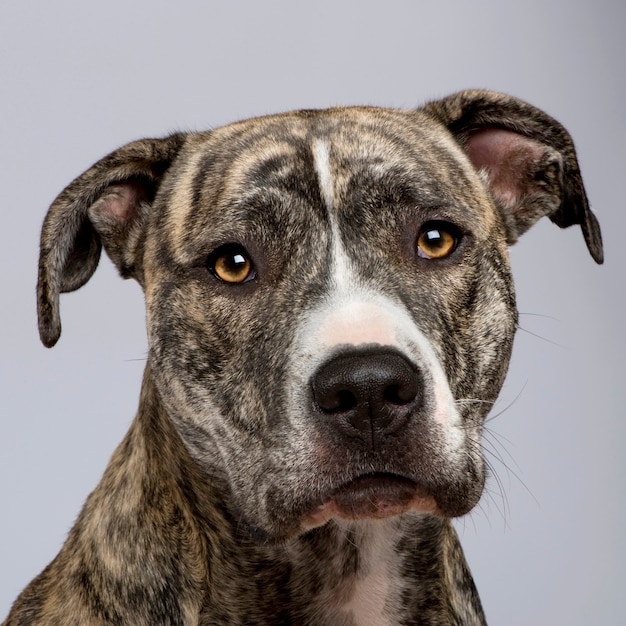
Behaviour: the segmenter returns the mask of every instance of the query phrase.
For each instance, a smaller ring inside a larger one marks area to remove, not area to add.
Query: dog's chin
[[[438,488],[430,489],[410,478],[390,473],[380,472],[360,475],[316,497],[315,501],[301,507],[298,512],[292,510],[289,515],[281,516],[279,524],[256,525],[241,517],[238,527],[247,531],[248,537],[258,544],[275,545],[288,543],[332,521],[341,520],[351,522],[388,519],[405,514],[425,514],[447,519],[461,516],[470,511],[479,499],[481,490],[479,486],[470,492]]]
[[[301,531],[305,532],[323,525],[332,519],[339,519],[355,521],[362,520],[383,519],[409,512],[443,515],[434,497],[414,481],[400,476],[382,473],[374,473],[360,476],[334,489],[324,501],[301,519]]]

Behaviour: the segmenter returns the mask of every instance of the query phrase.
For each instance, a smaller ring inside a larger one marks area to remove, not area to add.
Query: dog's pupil
[[[243,255],[239,254],[234,254],[230,259],[230,269],[236,273],[247,265],[247,261]]]
[[[441,248],[444,244],[444,237],[439,230],[431,230],[426,233],[426,237],[428,241],[428,246],[431,248]]]

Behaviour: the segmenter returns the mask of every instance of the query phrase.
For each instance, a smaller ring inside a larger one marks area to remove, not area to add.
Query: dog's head
[[[559,124],[533,107],[505,95],[469,90],[412,111],[360,108],[303,111],[249,120],[212,131],[130,143],[103,159],[67,187],[52,205],[43,227],[38,294],[41,340],[50,347],[60,336],[59,293],[80,288],[96,270],[102,244],[124,277],[135,277],[145,290],[150,351],[149,366],[157,391],[191,456],[210,473],[226,481],[241,520],[266,540],[283,540],[333,519],[382,518],[413,510],[454,517],[470,511],[481,495],[485,476],[480,441],[482,424],[497,395],[506,372],[517,318],[506,247],[543,215],[562,227],[579,223],[594,260],[603,261],[599,226],[589,210],[571,139]]]

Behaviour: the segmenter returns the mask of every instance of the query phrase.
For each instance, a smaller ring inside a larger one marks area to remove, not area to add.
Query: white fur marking
[[[351,596],[345,608],[357,626],[391,626],[392,622],[391,618],[398,600],[398,574],[395,550],[395,539],[396,535],[391,524],[383,522],[374,522],[366,525],[363,542],[359,551],[363,571],[361,575],[357,574]]]
[[[333,210],[334,202],[334,188],[333,181],[330,169],[330,158],[328,145],[324,140],[316,139],[313,145],[314,166],[317,174],[321,193],[323,199],[327,210],[329,213]]]
[[[373,303],[355,299],[346,301],[341,308],[330,313],[326,322],[321,328],[319,337],[324,347],[331,348],[337,345],[346,344],[360,345],[365,344],[393,345],[398,343],[396,330],[385,310],[380,306]]]
[[[331,231],[332,253],[332,269],[331,274],[337,290],[349,290],[356,279],[351,264],[341,244],[341,237],[335,214],[336,207],[335,182],[331,173],[330,162],[330,150],[328,145],[324,140],[316,139],[312,147],[315,170],[319,179],[320,190],[325,206]]]

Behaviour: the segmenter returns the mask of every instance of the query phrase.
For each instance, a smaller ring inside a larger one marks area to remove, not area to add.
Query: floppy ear
[[[542,111],[513,97],[489,91],[467,90],[426,105],[423,110],[444,124],[465,150],[476,169],[485,176],[497,205],[504,217],[509,244],[513,242],[541,217],[546,215],[561,228],[580,224],[590,254],[597,263],[603,263],[603,251],[600,227],[589,207],[572,139],[563,126]]]
[[[175,134],[165,139],[145,139],[128,144],[99,161],[75,180],[58,196],[49,209],[42,228],[37,293],[40,337],[45,346],[52,347],[58,341],[61,331],[59,308],[59,293],[76,290],[87,282],[97,267],[103,245],[123,277],[133,276],[142,282],[141,268],[136,265],[139,249],[142,243],[142,227],[163,176],[184,142],[184,134]]]

